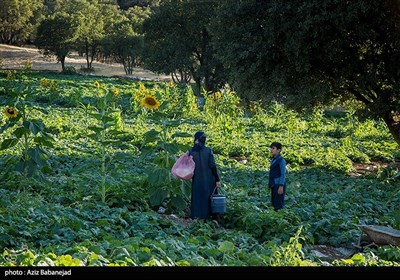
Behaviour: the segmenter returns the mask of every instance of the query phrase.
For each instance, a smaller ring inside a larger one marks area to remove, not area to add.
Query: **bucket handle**
[[[225,195],[226,196],[225,190],[224,192],[221,187],[218,188],[221,192],[221,194]],[[215,191],[216,191],[217,187],[215,187],[211,195],[212,197],[214,195]]]

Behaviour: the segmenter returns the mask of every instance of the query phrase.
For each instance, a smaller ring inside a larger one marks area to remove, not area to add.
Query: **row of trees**
[[[157,6],[158,0],[149,1],[85,0],[0,0],[1,11],[0,16],[0,43],[19,44],[32,43],[39,47],[45,55],[55,55],[60,62],[64,72],[65,68],[65,59],[73,50],[85,55],[87,62],[87,70],[91,70],[93,59],[112,60],[123,64],[127,74],[131,74],[134,67],[140,65],[139,53],[143,50],[143,36],[139,33],[141,23],[150,13],[150,8]]]
[[[139,65],[158,73],[173,74],[177,81],[187,82],[191,78],[195,81],[198,96],[202,90],[212,91],[227,83],[246,100],[278,100],[295,109],[305,109],[341,100],[357,104],[361,115],[383,119],[396,141],[400,144],[400,71],[398,66],[400,61],[400,0],[323,0],[319,1],[309,0],[294,1],[276,0],[265,1],[251,0],[232,1],[228,0],[183,0],[133,1],[147,4],[122,10],[118,4],[123,2],[128,5],[128,1],[67,0],[34,0],[30,5],[41,2],[64,2],[62,7],[54,8],[54,13],[40,22],[35,43],[42,49],[50,51],[53,43],[60,52],[59,58],[65,57],[71,49],[86,53],[90,69],[90,57],[111,57],[124,64],[128,73],[130,68]],[[9,0],[22,2],[27,0]],[[35,18],[35,12],[30,18]]]
[[[140,28],[143,21],[151,13],[149,8],[136,7],[131,8],[126,11],[121,10],[118,5],[113,4],[101,3],[97,0],[70,0],[67,5],[60,10],[44,19],[39,23],[34,43],[45,55],[55,55],[61,63],[63,72],[65,69],[65,58],[74,50],[86,56],[87,66],[87,70],[91,70],[94,59],[99,59],[115,61],[123,64],[126,73],[131,75],[134,68],[141,65],[141,53],[143,50],[143,36],[140,32]]]
[[[101,3],[102,9],[106,10],[111,6],[115,6],[123,10],[127,10],[132,7],[138,7],[143,8],[150,7],[154,7],[158,5],[160,1],[158,0],[107,0],[95,1],[55,0],[0,0],[0,43],[11,44],[21,44],[27,42],[32,42],[34,38],[36,29],[41,20],[59,11],[67,11],[71,6],[79,9],[88,2],[90,5],[97,6]]]

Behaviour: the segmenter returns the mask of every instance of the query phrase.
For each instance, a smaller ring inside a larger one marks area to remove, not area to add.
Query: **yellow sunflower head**
[[[117,89],[113,89],[114,96],[118,96],[119,92],[119,90]]]
[[[45,78],[42,78],[40,81],[39,85],[41,86],[39,87],[44,87],[44,88],[48,86],[49,82],[50,81]]]
[[[55,81],[53,81],[55,80],[51,81],[50,85],[50,89],[54,91],[57,89],[57,85]]]
[[[155,96],[147,95],[141,100],[141,104],[145,107],[151,109],[157,109],[160,105],[160,103]]]
[[[97,80],[96,82],[95,80],[94,85],[96,88],[100,88],[100,84]]]
[[[9,119],[16,118],[18,114],[18,111],[17,110],[13,108],[7,107],[4,111],[6,115]]]

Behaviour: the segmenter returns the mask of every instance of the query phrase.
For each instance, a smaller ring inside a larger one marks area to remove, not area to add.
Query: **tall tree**
[[[71,11],[78,23],[78,31],[76,43],[76,49],[81,53],[85,54],[87,65],[87,70],[92,70],[92,63],[97,54],[101,41],[105,35],[104,28],[104,18],[102,14],[101,9],[104,5],[100,5],[98,0],[86,0],[84,1],[80,1],[80,5],[78,9],[74,4]]]
[[[140,31],[140,28],[144,19],[148,17],[150,10],[147,8],[143,8],[137,7],[128,9],[128,11],[123,11],[114,7],[113,9],[107,9],[104,15],[105,21],[104,28],[107,35],[103,39],[101,45],[103,58],[110,59],[119,63],[122,63],[126,74],[132,74],[135,67],[138,67],[142,65],[142,60],[141,58],[143,50],[143,36]]]
[[[360,112],[384,120],[395,140],[400,145],[400,73],[399,69],[400,55],[400,0],[329,0],[315,1],[311,0],[291,1],[279,0],[271,1],[245,0],[234,2],[227,0],[221,0],[220,13],[215,19],[214,32],[215,43],[218,47],[218,54],[225,67],[229,69],[230,83],[241,95],[249,99],[280,100],[294,108],[305,108],[329,103],[338,98],[358,102],[363,106]]]
[[[24,43],[24,41],[30,37],[34,29],[34,25],[35,23],[31,21],[43,6],[43,0],[0,0],[0,43],[14,44],[19,43]]]
[[[106,57],[111,57],[115,61],[119,63],[123,64],[124,68],[126,74],[132,74],[135,67],[141,66],[141,55],[143,48],[143,36],[135,32],[132,25],[128,20],[115,26],[114,32],[105,37],[102,43],[104,53]]]
[[[74,48],[77,36],[78,25],[74,20],[72,16],[66,13],[59,12],[41,22],[38,28],[35,44],[44,55],[55,55],[58,61],[61,62],[62,71],[65,71],[65,59],[70,53]]]
[[[203,86],[208,91],[212,91],[222,84],[223,80],[223,76],[222,65],[214,55],[214,51],[211,42],[211,37],[209,28],[211,20],[214,16],[217,1],[175,0],[161,1],[160,6],[154,10],[149,19],[144,22],[145,49],[144,60],[146,68],[159,73],[171,74],[177,72],[185,73],[189,72],[197,85],[196,90],[198,96],[201,96],[201,89]]]

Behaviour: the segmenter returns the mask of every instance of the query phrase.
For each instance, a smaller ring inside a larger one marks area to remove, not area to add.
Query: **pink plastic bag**
[[[185,153],[177,160],[171,170],[172,174],[177,178],[185,180],[189,180],[192,179],[193,175],[194,175],[195,163],[193,160],[192,156],[190,156],[186,153]]]

